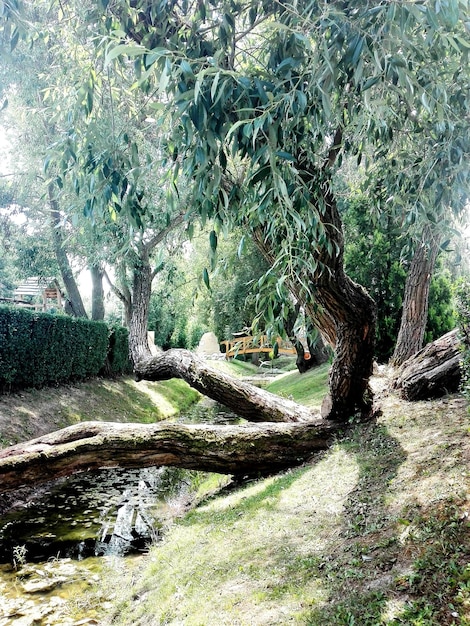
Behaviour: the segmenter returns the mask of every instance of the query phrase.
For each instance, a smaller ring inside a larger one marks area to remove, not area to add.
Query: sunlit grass
[[[283,397],[290,398],[302,404],[310,406],[320,406],[323,399],[327,391],[329,364],[325,364],[301,374],[297,371],[282,375],[266,387],[267,390]]]
[[[208,361],[208,364],[218,370],[235,377],[251,376],[258,373],[258,367],[250,362],[236,359],[224,360]]]
[[[393,398],[384,404],[384,414],[377,423],[361,424],[342,434],[329,450],[316,455],[309,465],[223,491],[217,496],[209,498],[171,527],[161,543],[154,546],[129,591],[117,590],[111,624],[126,626],[168,625],[201,626],[470,626],[470,572],[468,565],[469,529],[464,485],[468,485],[466,408],[460,399],[416,404],[399,403]],[[317,370],[298,378],[311,383],[322,372]],[[439,489],[429,484],[430,476],[438,477]],[[309,401],[313,385],[300,394]]]

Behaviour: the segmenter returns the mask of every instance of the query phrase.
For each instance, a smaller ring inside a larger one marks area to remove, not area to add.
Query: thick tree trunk
[[[409,401],[438,397],[458,390],[461,377],[460,363],[462,358],[461,345],[459,338],[458,330],[453,330],[425,347],[403,363],[397,372],[393,382],[393,388],[398,390],[401,396]]]
[[[162,423],[149,425],[94,422],[84,422],[0,451],[0,491],[4,494],[22,487],[35,485],[75,473],[116,466],[130,468],[150,466],[172,466],[239,475],[254,475],[276,471],[299,464],[307,459],[317,450],[326,448],[333,432],[332,425],[321,421],[317,423],[299,424],[272,424],[236,426],[183,425]]]
[[[429,289],[439,248],[439,244],[432,235],[431,229],[426,227],[422,240],[413,257],[406,280],[402,316],[396,346],[391,359],[391,364],[396,367],[400,366],[408,359],[422,348],[423,344],[428,314]]]
[[[311,297],[307,299],[301,285],[290,279],[287,284],[297,300],[303,304],[306,314],[312,323],[328,341],[336,353],[330,372],[329,393],[322,406],[322,415],[327,419],[344,421],[358,412],[365,416],[371,414],[373,407],[373,395],[369,385],[369,379],[372,374],[375,342],[376,305],[365,289],[351,280],[344,272],[343,261],[344,244],[341,220],[329,180],[321,178],[318,171],[305,160],[300,159],[303,180],[312,190],[312,198],[316,197],[321,206],[320,211],[330,251],[312,251],[312,263],[303,263],[302,270],[304,282],[310,284]],[[269,243],[259,228],[254,234],[255,242],[268,262],[274,263],[275,243]]]
[[[90,265],[90,272],[92,280],[92,309],[91,314],[92,320],[101,321],[104,319],[105,312],[104,301],[104,293],[103,284],[104,270],[98,265]]]
[[[155,381],[173,378],[180,378],[203,394],[230,408],[237,414],[250,421],[261,422],[267,421],[276,422],[287,422],[316,421],[319,425],[322,421],[308,408],[270,393],[253,385],[233,378],[207,365],[205,361],[197,357],[189,351],[181,349],[173,349],[159,355],[136,363],[135,370],[137,379]]]
[[[51,221],[54,250],[67,294],[68,300],[67,312],[76,317],[82,317],[86,318],[87,316],[79,290],[76,282],[66,253],[64,247],[60,222],[61,222],[60,214],[57,200],[54,194],[54,189],[51,182],[48,186],[48,193],[51,212]]]

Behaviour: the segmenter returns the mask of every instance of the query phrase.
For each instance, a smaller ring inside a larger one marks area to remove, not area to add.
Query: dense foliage
[[[29,387],[34,387],[97,375],[105,365],[108,351],[114,374],[128,366],[124,356],[127,331],[114,333],[115,342],[109,351],[109,331],[104,323],[72,318],[67,316],[33,312],[26,310],[0,307],[0,389],[6,390]]]
[[[458,305],[458,320],[463,347],[462,352],[462,382],[461,387],[464,394],[470,399],[470,282],[467,280],[461,282],[457,291]]]
[[[383,214],[379,220],[374,219],[369,197],[357,195],[345,202],[341,212],[345,229],[345,268],[352,279],[366,287],[377,305],[376,358],[381,362],[387,361],[391,356],[396,342],[400,324],[400,318],[407,273],[406,269],[410,262],[401,254],[409,242],[391,214]],[[450,330],[455,326],[455,319],[451,279],[440,263],[430,285],[428,320],[425,339],[426,343],[436,339]]]
[[[109,335],[107,359],[104,369],[107,374],[116,375],[126,373],[130,373],[132,370],[132,364],[129,357],[129,347],[128,336],[129,334],[127,329],[118,325],[112,325],[109,331]]]
[[[369,408],[370,396],[367,386],[374,354],[375,306],[368,294],[344,273],[342,223],[338,210],[337,183],[340,170],[354,161],[363,180],[367,177],[374,214],[390,210],[410,240],[430,239],[416,250],[440,246],[443,226],[462,211],[468,194],[470,141],[467,130],[470,101],[468,89],[468,0],[401,2],[273,2],[210,0],[171,1],[127,0],[52,3],[42,0],[22,2],[5,0],[1,29],[12,50],[21,49],[28,61],[47,60],[40,74],[38,109],[48,114],[48,131],[55,135],[44,161],[46,175],[60,200],[77,196],[70,204],[92,219],[101,213],[128,224],[134,234],[156,222],[164,227],[177,215],[187,223],[188,235],[195,221],[214,220],[213,247],[217,247],[217,234],[238,225],[253,239],[272,269],[271,301],[262,300],[263,313],[271,323],[290,315],[289,306],[276,307],[286,288],[336,349],[330,380],[333,414],[346,418],[352,407]],[[419,303],[422,314],[412,321],[424,328],[428,296],[428,284]],[[135,246],[147,254],[147,242],[142,247],[133,235],[126,254]],[[17,45],[24,35],[34,42],[33,49]],[[134,327],[147,330],[143,314]],[[154,213],[151,195],[157,197],[159,211]],[[432,263],[423,275],[432,276]]]

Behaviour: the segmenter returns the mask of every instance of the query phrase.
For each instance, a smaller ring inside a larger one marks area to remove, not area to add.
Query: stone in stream
[[[43,593],[48,592],[52,590],[66,582],[67,582],[67,578],[63,577],[57,577],[53,578],[48,578],[36,579],[26,582],[22,584],[22,588],[23,592],[30,594],[37,593]]]

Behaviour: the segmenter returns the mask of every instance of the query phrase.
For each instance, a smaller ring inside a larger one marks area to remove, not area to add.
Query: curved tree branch
[[[172,349],[153,357],[139,362],[135,366],[137,380],[146,380],[155,381],[173,378],[181,378],[201,393],[230,408],[237,414],[250,421],[257,422],[308,422],[320,425],[324,424],[319,415],[315,415],[309,408],[270,393],[253,385],[231,377],[211,367],[204,361],[189,351],[182,349]]]

